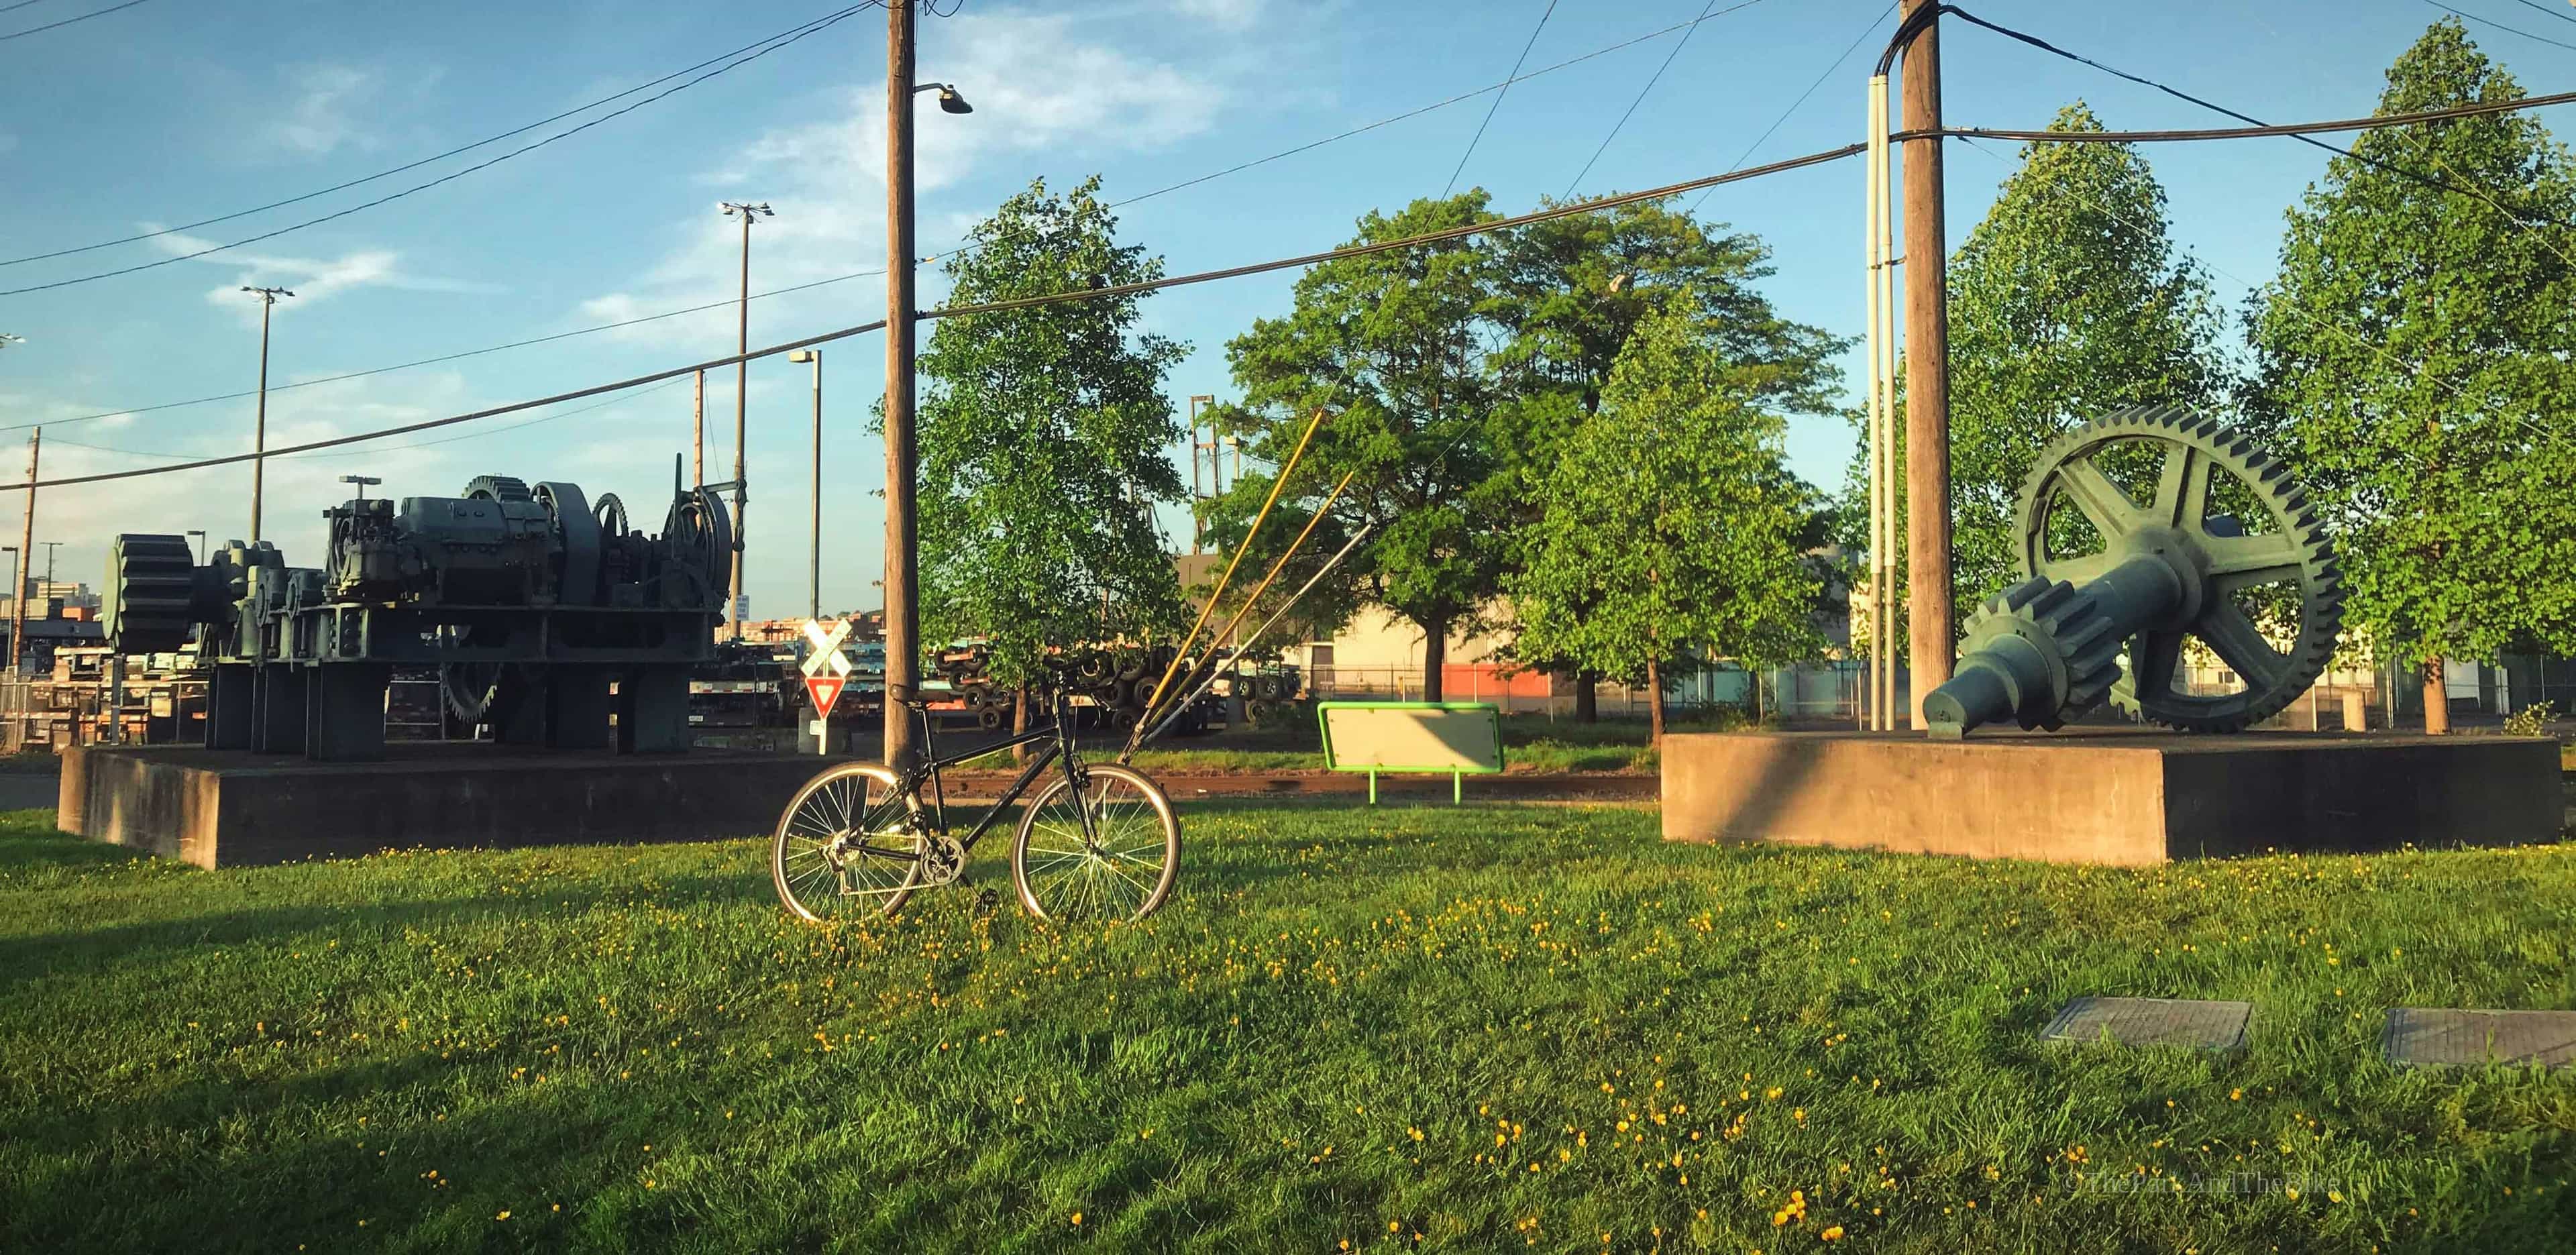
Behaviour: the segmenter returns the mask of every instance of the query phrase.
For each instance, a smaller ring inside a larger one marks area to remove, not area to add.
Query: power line
[[[2576,45],[2552,38],[2536,34],[2439,3],[2435,0],[2424,0],[2427,4],[2447,13],[2522,37],[2576,52]]]
[[[677,386],[684,380],[674,379],[638,391],[614,396],[605,401],[518,423],[427,441],[381,447],[364,451],[368,455],[423,448],[470,439],[484,438],[549,423],[636,400]],[[58,438],[50,443],[125,456],[185,460],[197,455],[110,446]],[[321,457],[358,456],[328,452],[300,454],[291,459],[283,459],[271,454],[270,460],[299,460]]]
[[[1706,187],[1778,174],[1858,155],[1868,146],[1855,143],[1755,167],[1598,199],[1391,240],[1354,245],[1302,255],[1165,278],[924,311],[918,317],[926,321],[1116,297],[1300,267],[1430,244],[1668,197]],[[733,354],[535,399],[268,450],[266,457],[279,457],[440,428],[629,389],[830,342],[884,328],[882,319],[742,353]],[[262,455],[247,452],[199,459],[168,466],[130,469],[41,481],[0,484],[0,492],[120,480],[245,462]]]
[[[2537,11],[2570,23],[2576,23],[2576,15],[2562,9],[2553,8],[2540,3],[2536,0],[2516,0],[2520,3]]]
[[[0,14],[11,12],[39,3],[45,0],[15,0],[17,1],[0,7]]]
[[[418,168],[531,131],[633,95],[762,46],[797,34],[809,26],[847,16],[863,8],[881,7],[882,0],[865,2],[754,42],[630,88],[522,126],[395,167],[302,194],[237,211],[115,239],[1,260],[0,267],[77,254],[201,228],[324,196]],[[21,0],[23,4],[41,0]]]
[[[1482,87],[1258,158],[1109,203],[1109,209],[1130,206],[1292,156],[1450,106],[1697,25],[1698,18],[1654,30]],[[513,342],[272,387],[272,392],[368,376],[549,342],[734,305],[733,298],[722,301]],[[146,406],[108,410],[51,421],[42,425],[54,426],[205,404],[254,395],[244,390]],[[885,273],[883,269],[871,269],[753,295],[755,300]],[[925,257],[924,262],[959,255],[981,246],[970,244]],[[28,429],[39,424],[0,425],[0,432]],[[869,1],[881,8],[881,0]]]
[[[11,33],[0,36],[0,43],[75,24],[133,7],[146,2],[146,0],[125,0],[125,2],[106,8],[48,24]]]
[[[135,273],[201,257],[269,239],[339,219],[447,183],[585,131],[749,63],[834,25],[873,4],[862,4],[812,24],[779,41],[619,109],[479,163],[345,209],[240,240],[132,266],[54,282],[0,291],[0,297],[57,289]]]
[[[1744,152],[1730,168],[1739,167],[1766,143],[1867,40],[1871,34],[1897,10],[1899,3],[1891,2],[1888,7],[1859,32],[1846,48],[1771,124]],[[1695,214],[1710,193],[1705,189],[1684,211],[1686,215]]]
[[[1508,91],[1509,81],[1518,75],[1530,52],[1556,6],[1557,0],[1549,0],[1510,71],[1503,89],[1498,92],[1460,159],[1442,193],[1444,199],[1454,190],[1455,184],[1465,165],[1475,150]]]
[[[1684,29],[1663,61],[1645,83],[1595,151],[1569,183],[1564,196],[1571,199],[1577,186],[1613,141],[1689,40],[1699,23],[1758,4],[1762,0],[1745,0],[1724,10],[1712,13],[1717,0],[1709,0],[1698,17]]]
[[[2077,131],[1960,127],[1890,132],[1891,142],[1931,137],[2065,143],[2134,143],[2189,142],[2274,137],[2381,129],[2576,103],[2576,91],[2477,102],[2434,110],[2301,123],[2221,128],[2110,131]]]

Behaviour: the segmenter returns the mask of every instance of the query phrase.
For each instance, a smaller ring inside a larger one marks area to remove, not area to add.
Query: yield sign
[[[827,718],[847,684],[846,678],[838,676],[806,676],[804,682],[809,691],[818,718]]]

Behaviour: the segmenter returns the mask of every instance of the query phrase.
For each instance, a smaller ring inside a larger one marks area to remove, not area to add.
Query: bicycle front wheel
[[[917,818],[920,806],[917,794],[897,791],[897,776],[887,768],[873,763],[844,763],[814,776],[790,801],[773,834],[771,861],[774,888],[787,912],[812,923],[892,913],[901,906],[920,878],[922,840]]]
[[[1122,766],[1095,766],[1081,770],[1085,786],[1079,791],[1060,777],[1030,804],[1020,820],[1012,852],[1012,875],[1023,909],[1038,919],[1056,922],[1139,920],[1161,907],[1177,878],[1181,831],[1169,798],[1147,776]]]

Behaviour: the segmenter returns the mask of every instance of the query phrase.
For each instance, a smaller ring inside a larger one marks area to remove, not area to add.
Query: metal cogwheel
[[[2025,575],[2082,586],[2110,571],[2122,554],[2169,547],[2186,575],[2184,605],[2169,628],[2143,630],[2130,639],[2122,677],[2108,695],[2116,706],[2136,716],[2189,731],[2239,731],[2284,709],[2322,675],[2338,642],[2344,593],[2339,566],[2314,508],[2280,463],[2224,424],[2172,406],[2137,406],[2072,431],[2043,451],[2022,491],[2019,519]],[[2172,690],[2185,639],[2198,639],[2239,677],[2243,690],[2232,694],[2196,695]],[[2144,505],[2105,474],[2094,459],[2116,446],[2143,444],[2158,450],[2155,500]],[[2049,516],[2061,501],[2071,504],[2106,542],[2098,553],[2058,554],[2049,549]],[[2267,638],[2237,597],[2268,589],[2277,603],[2295,602],[2296,627],[2284,649]],[[2211,510],[2212,486],[2233,482],[2237,504],[2261,511],[2269,527],[2249,532],[2242,519]]]

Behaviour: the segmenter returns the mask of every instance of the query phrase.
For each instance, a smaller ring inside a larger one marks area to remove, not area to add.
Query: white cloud
[[[920,60],[922,82],[956,82],[976,111],[967,117],[944,115],[924,100],[916,124],[916,182],[922,192],[936,194],[1003,162],[1025,166],[1027,156],[1156,149],[1208,129],[1227,98],[1218,76],[1083,39],[1084,23],[1064,15],[1003,13],[968,16],[937,24]],[[767,290],[880,268],[883,260],[883,89],[881,84],[841,93],[826,121],[770,128],[697,180],[734,198],[767,199],[779,214],[753,228],[753,287]],[[729,300],[736,295],[741,231],[709,206],[673,227],[674,245],[623,289],[584,302],[584,319],[613,322],[667,309]],[[628,341],[670,345],[722,343],[732,315],[718,310],[611,332]],[[933,207],[923,215],[920,249],[936,250],[981,216]],[[861,279],[826,289],[815,298],[837,311],[876,306],[877,281]],[[754,321],[780,327],[799,303],[793,297],[755,304]]]
[[[226,250],[191,259],[205,265],[237,268],[235,282],[207,290],[206,298],[211,305],[248,311],[243,315],[255,323],[257,302],[239,290],[244,287],[284,287],[293,289],[296,301],[309,303],[368,286],[416,291],[488,294],[502,290],[492,285],[418,274],[398,269],[399,253],[383,249],[359,249],[329,259]],[[153,244],[172,256],[183,256],[216,247],[217,241],[178,232],[156,236]],[[155,223],[138,224],[145,232],[158,229]]]
[[[327,156],[346,144],[366,151],[378,147],[377,135],[360,123],[358,116],[380,95],[383,75],[375,71],[330,62],[291,67],[282,72],[296,96],[284,119],[271,125],[268,136],[274,143],[305,156]]]
[[[1172,0],[1172,9],[1182,15],[1231,29],[1242,29],[1258,21],[1267,0]]]

